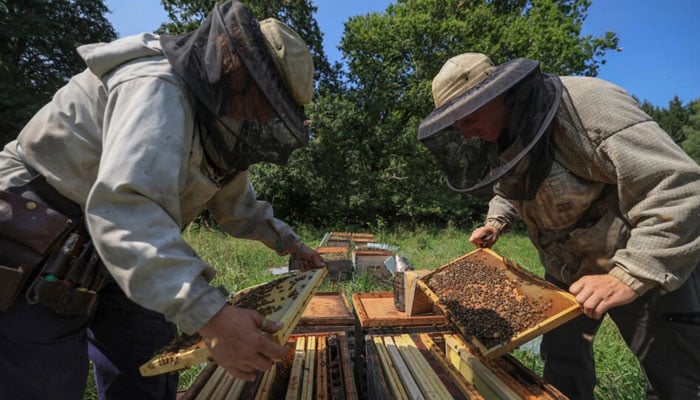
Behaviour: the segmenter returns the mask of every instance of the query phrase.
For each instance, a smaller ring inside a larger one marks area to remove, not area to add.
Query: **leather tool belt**
[[[98,292],[107,281],[108,275],[93,247],[83,223],[82,213],[77,205],[59,194],[40,175],[26,185],[0,192],[0,311],[8,310],[15,302],[21,293],[26,292],[27,301],[32,304],[41,304],[60,314],[69,316],[88,315],[95,306]]]

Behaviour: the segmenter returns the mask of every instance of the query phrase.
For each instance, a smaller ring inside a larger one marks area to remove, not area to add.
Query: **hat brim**
[[[231,45],[241,59],[270,104],[284,123],[299,141],[304,145],[308,145],[308,138],[303,107],[298,105],[287,89],[272,57],[269,53],[262,33],[259,24],[240,3],[232,2],[230,8],[223,13],[220,6],[215,7],[215,13],[227,31],[227,37],[232,39]]]
[[[241,3],[234,1],[223,4],[217,3],[211,13],[196,30],[184,35],[161,35],[160,40],[163,51],[177,74],[193,92],[198,101],[214,116],[223,117],[228,111],[224,109],[229,88],[220,84],[222,77],[223,52],[238,56],[253,79],[278,116],[296,139],[303,145],[308,145],[308,130],[305,124],[304,108],[295,101],[287,89],[272,57],[268,51],[266,42],[258,22]],[[225,46],[220,46],[219,39],[225,39]]]
[[[422,140],[446,129],[452,126],[458,121],[468,116],[516,85],[532,73],[538,69],[540,62],[523,58],[516,58],[496,67],[490,75],[464,93],[440,107],[436,109],[423,119],[418,128],[418,139]]]
[[[552,101],[540,123],[537,132],[527,145],[511,160],[507,163],[499,167],[490,169],[488,174],[479,182],[467,188],[458,187],[451,182],[448,176],[447,183],[451,190],[462,193],[484,193],[484,189],[489,188],[497,181],[513,170],[538,144],[542,140],[547,140],[546,132],[557,113],[561,99],[562,89],[561,83],[558,79],[554,79],[549,81],[553,96]]]

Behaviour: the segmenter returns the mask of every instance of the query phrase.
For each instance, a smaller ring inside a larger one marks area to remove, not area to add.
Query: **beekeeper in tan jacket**
[[[543,336],[540,352],[545,362],[544,377],[572,399],[593,399],[595,376],[592,341],[604,315],[609,315],[638,359],[648,379],[649,398],[683,399],[698,398],[700,379],[700,278],[697,267],[700,261],[700,167],[654,122],[624,90],[604,80],[588,77],[560,77],[541,73],[537,61],[520,58],[496,66],[485,54],[465,53],[449,59],[434,79],[432,87],[436,108],[419,126],[419,139],[430,149],[446,172],[448,185],[455,191],[491,198],[485,225],[474,230],[470,239],[478,247],[489,247],[518,220],[522,220],[546,270],[546,279],[573,293],[586,314]]]

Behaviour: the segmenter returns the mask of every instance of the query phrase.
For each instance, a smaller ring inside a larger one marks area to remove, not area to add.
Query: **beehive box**
[[[442,332],[379,334],[368,335],[364,338],[366,367],[367,373],[363,377],[366,381],[366,397],[370,399],[457,399],[462,398],[496,400],[563,400],[567,397],[513,357],[507,354],[488,360],[476,350],[473,344],[463,341],[460,335],[455,332]]]
[[[234,378],[214,362],[209,363],[190,388],[181,396],[181,400],[220,400],[253,399],[257,400],[268,399],[299,399],[303,400],[322,399],[358,399],[358,395],[353,372],[354,368],[353,362],[348,350],[345,332],[333,332],[321,334],[292,335],[287,343],[290,350],[286,357],[274,364],[271,369],[258,375],[254,381],[244,381]]]
[[[304,311],[298,324],[296,332],[305,327],[327,331],[336,330],[334,327],[339,327],[352,326],[356,320],[344,293],[342,292],[316,292]]]
[[[500,256],[491,249],[478,249],[447,264],[420,278],[416,283],[444,313],[449,321],[467,340],[471,340],[482,354],[488,357],[494,357],[504,354],[526,342],[564,323],[581,314],[581,310],[573,295],[558,288]]]
[[[365,346],[367,398],[392,400],[399,399],[484,399],[472,383],[468,382],[448,360],[443,349],[436,344],[429,333],[416,334],[369,335],[364,339]]]
[[[332,332],[344,332],[346,335],[347,343],[351,356],[354,357],[355,351],[356,334],[355,325],[355,316],[343,292],[317,292],[310,301],[305,310],[294,331],[294,334],[323,333]]]
[[[349,248],[336,246],[334,247],[320,247],[315,250],[323,257],[326,263],[328,271],[328,275],[327,279],[334,282],[347,280],[351,279],[354,269]]]
[[[371,250],[367,249],[363,250],[356,249],[352,251],[352,260],[355,272],[357,275],[361,275],[365,273],[378,277],[385,278],[389,278],[391,274],[384,263],[389,258],[393,257],[394,253],[388,250],[379,249]]]
[[[375,372],[365,368],[364,352],[365,344],[364,342],[366,335],[382,334],[420,333],[447,330],[446,319],[437,307],[433,312],[410,318],[406,313],[395,309],[394,292],[372,292],[370,293],[353,293],[351,297],[355,311],[356,323],[356,330],[355,353],[357,382],[362,393],[366,392],[367,375]]]
[[[433,340],[444,351],[444,355],[451,365],[456,368],[464,379],[473,385],[484,398],[491,400],[501,399],[526,400],[538,399],[545,400],[564,400],[568,398],[509,354],[489,359],[480,354],[473,344],[463,341],[460,335],[453,333],[431,335]]]
[[[370,243],[375,242],[375,235],[371,233],[353,233],[351,237],[352,243],[354,248],[365,248]]]
[[[352,234],[348,232],[330,232],[324,243],[321,245],[324,247],[344,247],[348,248],[348,249],[352,247]]]
[[[319,247],[344,247],[351,248],[362,247],[375,240],[375,236],[373,233],[359,232],[343,232],[331,231],[326,234],[319,245]]]
[[[344,279],[348,278],[352,275],[353,268],[350,250],[348,247],[338,246],[329,247],[323,246],[324,247],[319,247],[315,250],[326,260],[327,267],[328,266],[329,278],[336,280],[341,277]],[[290,257],[288,267],[289,271],[299,270],[304,268],[303,263],[306,263],[308,268],[308,262]]]

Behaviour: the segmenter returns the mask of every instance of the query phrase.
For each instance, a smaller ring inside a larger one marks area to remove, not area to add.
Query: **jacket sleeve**
[[[197,256],[195,252],[183,239],[179,196],[186,180],[189,153],[193,134],[193,114],[184,91],[175,82],[155,77],[142,77],[124,82],[110,89],[104,114],[103,133],[103,145],[98,176],[89,193],[86,204],[86,220],[97,249],[108,270],[130,299],[145,307],[162,313],[188,334],[194,333],[224,306],[226,299],[222,293],[207,283],[214,275],[213,269]]]
[[[668,291],[680,287],[697,265],[700,258],[700,173],[700,168],[654,121],[645,121],[628,127],[610,136],[600,143],[599,150],[614,167],[620,203],[620,211],[631,227],[631,234],[625,248],[618,250],[613,258],[616,266],[611,273],[619,277],[641,294],[655,282]],[[638,281],[627,278],[625,272]]]
[[[288,251],[298,237],[286,223],[274,217],[273,208],[268,202],[257,200],[255,191],[247,178],[247,172],[241,172],[231,181],[222,188],[211,200],[207,206],[221,227],[233,237],[256,240],[261,242],[281,255]]]
[[[489,207],[485,224],[486,225],[495,227],[501,233],[511,230],[514,224],[519,217],[516,210],[509,201],[496,194],[489,202]]]
[[[673,290],[681,286],[700,261],[700,179],[700,167],[640,108],[638,103],[623,89],[611,83],[588,77],[564,77],[562,80],[571,96],[574,113],[582,124],[581,131],[574,129],[563,130],[561,153],[570,157],[568,164],[578,167],[577,174],[591,180],[608,183],[616,187],[619,201],[619,212],[630,228],[630,236],[625,246],[617,250],[612,258],[614,268],[609,272],[622,280],[640,294],[657,285],[667,290]]]

